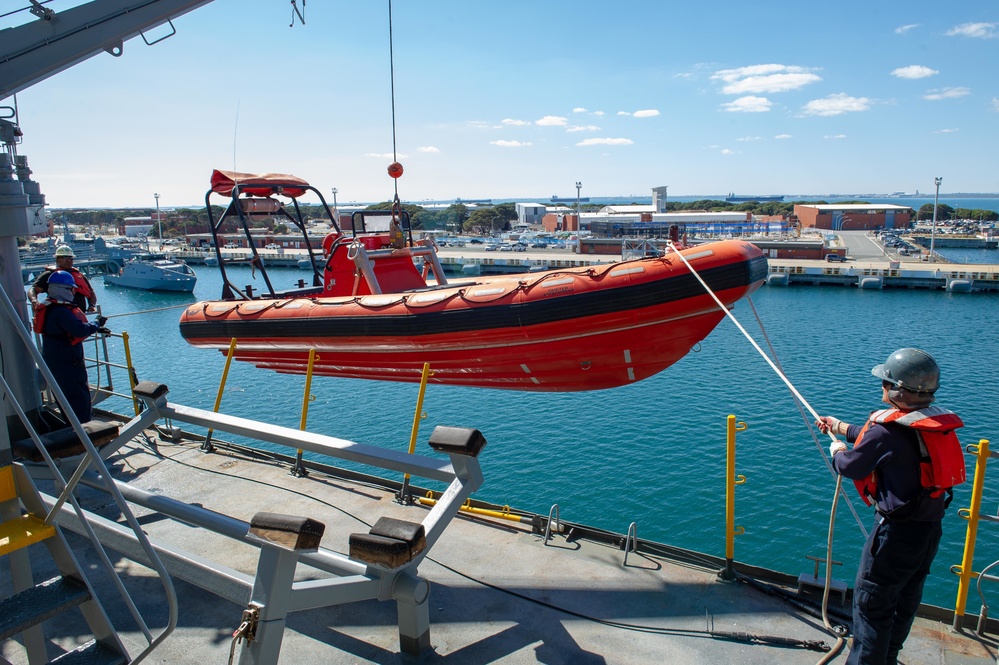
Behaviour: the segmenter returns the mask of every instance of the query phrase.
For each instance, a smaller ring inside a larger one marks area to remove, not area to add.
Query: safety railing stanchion
[[[310,349],[306,377],[300,423],[300,430],[305,431],[307,426],[308,408],[309,403],[316,398],[311,393],[311,387],[314,364],[316,357],[315,349]],[[289,473],[297,477],[308,477],[308,471],[303,464],[303,450],[299,448],[296,454],[296,461]]]
[[[735,526],[735,487],[746,482],[745,476],[735,474],[736,442],[736,436],[737,432],[745,431],[748,427],[745,422],[737,422],[735,415],[728,415],[727,419],[726,464],[726,562],[724,570],[720,572],[720,577],[725,580],[734,580],[736,576],[733,565],[734,557],[734,536],[744,534],[745,528]]]
[[[213,410],[217,414],[219,411],[224,390],[231,364],[237,344],[237,338],[231,338],[229,348],[226,354],[226,359],[218,390],[216,399]],[[209,429],[204,442],[200,449],[207,452],[214,452],[214,447],[212,444],[213,429]]]
[[[421,375],[420,387],[412,426],[408,452],[411,456],[415,451],[420,422],[426,415],[423,411],[423,405],[428,378],[432,375],[429,363],[424,363]],[[399,503],[410,504],[413,500],[410,491],[410,474],[404,474],[403,483],[398,496]]]
[[[999,457],[998,453],[990,453],[988,440],[982,439],[977,446],[973,444],[966,447],[967,451],[976,455],[976,465],[973,479],[972,494],[969,508],[963,508],[958,511],[959,516],[968,521],[965,545],[961,564],[951,567],[950,571],[959,576],[958,590],[952,627],[957,631],[962,628],[970,582],[973,572],[974,553],[978,527],[985,475],[987,463],[990,457]]]
[[[139,403],[134,391],[137,384],[137,380],[132,363],[129,339],[128,333],[124,330],[121,334],[123,342],[123,348],[125,357],[128,376],[131,398],[133,403],[134,415],[139,415]]]

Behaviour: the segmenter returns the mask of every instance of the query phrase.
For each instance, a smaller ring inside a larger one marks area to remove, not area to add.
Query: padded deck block
[[[134,387],[134,392],[137,397],[147,399],[154,401],[166,395],[169,391],[168,387],[164,384],[151,381],[145,380],[140,382]]]
[[[263,512],[255,514],[250,523],[249,535],[254,538],[285,549],[294,550],[314,550],[318,548],[325,530],[325,524],[311,518],[273,513]]]
[[[66,427],[40,436],[42,443],[53,458],[57,459],[75,456],[84,453],[85,449],[83,442],[79,439],[72,427]],[[116,438],[120,432],[117,424],[98,421],[90,421],[82,424],[84,430],[97,448],[104,446]],[[42,462],[44,458],[30,437],[13,442],[12,447],[15,456],[34,462]]]
[[[429,438],[429,444],[434,450],[448,454],[457,454],[476,457],[485,445],[486,441],[478,429],[446,426],[438,425]]]
[[[405,565],[426,548],[425,530],[422,524],[385,517],[381,517],[367,534],[356,533],[349,536],[349,557],[391,569]]]

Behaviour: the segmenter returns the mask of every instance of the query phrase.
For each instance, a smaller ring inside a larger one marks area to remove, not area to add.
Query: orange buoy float
[[[401,177],[403,173],[403,166],[398,162],[394,162],[388,166],[388,173],[391,178],[397,179]]]

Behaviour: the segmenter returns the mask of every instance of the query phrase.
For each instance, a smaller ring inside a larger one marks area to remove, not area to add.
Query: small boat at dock
[[[171,258],[164,254],[143,254],[128,260],[117,273],[108,273],[104,278],[106,284],[136,289],[156,291],[182,292],[191,293],[195,288],[197,277],[193,269],[182,260]]]

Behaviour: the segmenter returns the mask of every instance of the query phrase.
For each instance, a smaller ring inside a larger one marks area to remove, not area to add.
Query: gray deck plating
[[[710,623],[715,631],[833,642],[819,621],[743,584],[719,582],[714,569],[632,553],[625,568],[621,549],[586,540],[569,542],[559,535],[547,546],[525,524],[464,517],[455,520],[420,567],[420,574],[431,581],[431,639],[435,649],[428,662],[479,663],[758,663],[762,665],[816,663],[822,654],[804,649],[714,639],[705,631]],[[399,505],[390,491],[314,473],[308,478],[291,478],[286,467],[263,463],[223,450],[206,455],[193,444],[171,444],[154,440],[151,449],[133,443],[120,451],[114,471],[121,480],[150,491],[167,491],[171,496],[244,520],[263,510],[310,516],[327,524],[322,546],[346,553],[348,534],[364,530],[381,515],[419,521],[428,508]],[[367,601],[290,615],[280,662],[293,663],[394,663],[406,660],[399,653],[395,603]],[[153,656],[162,663],[224,663],[243,608],[187,584],[177,583],[181,606],[180,627]],[[172,542],[189,551],[252,575],[259,551],[146,511],[139,516],[151,537]],[[946,625],[919,620],[904,653],[904,663],[995,663],[995,644],[951,634]],[[118,564],[129,572],[141,603],[154,610],[160,601],[158,586],[145,569],[123,559]],[[122,611],[108,606],[128,645],[139,643],[138,636]],[[88,489],[87,504],[98,513],[107,503],[105,496]],[[300,565],[296,579],[318,579],[326,574]],[[481,459],[488,483],[488,448]],[[0,647],[0,654],[11,659],[15,650]],[[9,577],[0,575],[0,587],[9,587]],[[75,646],[65,637],[64,649]]]

